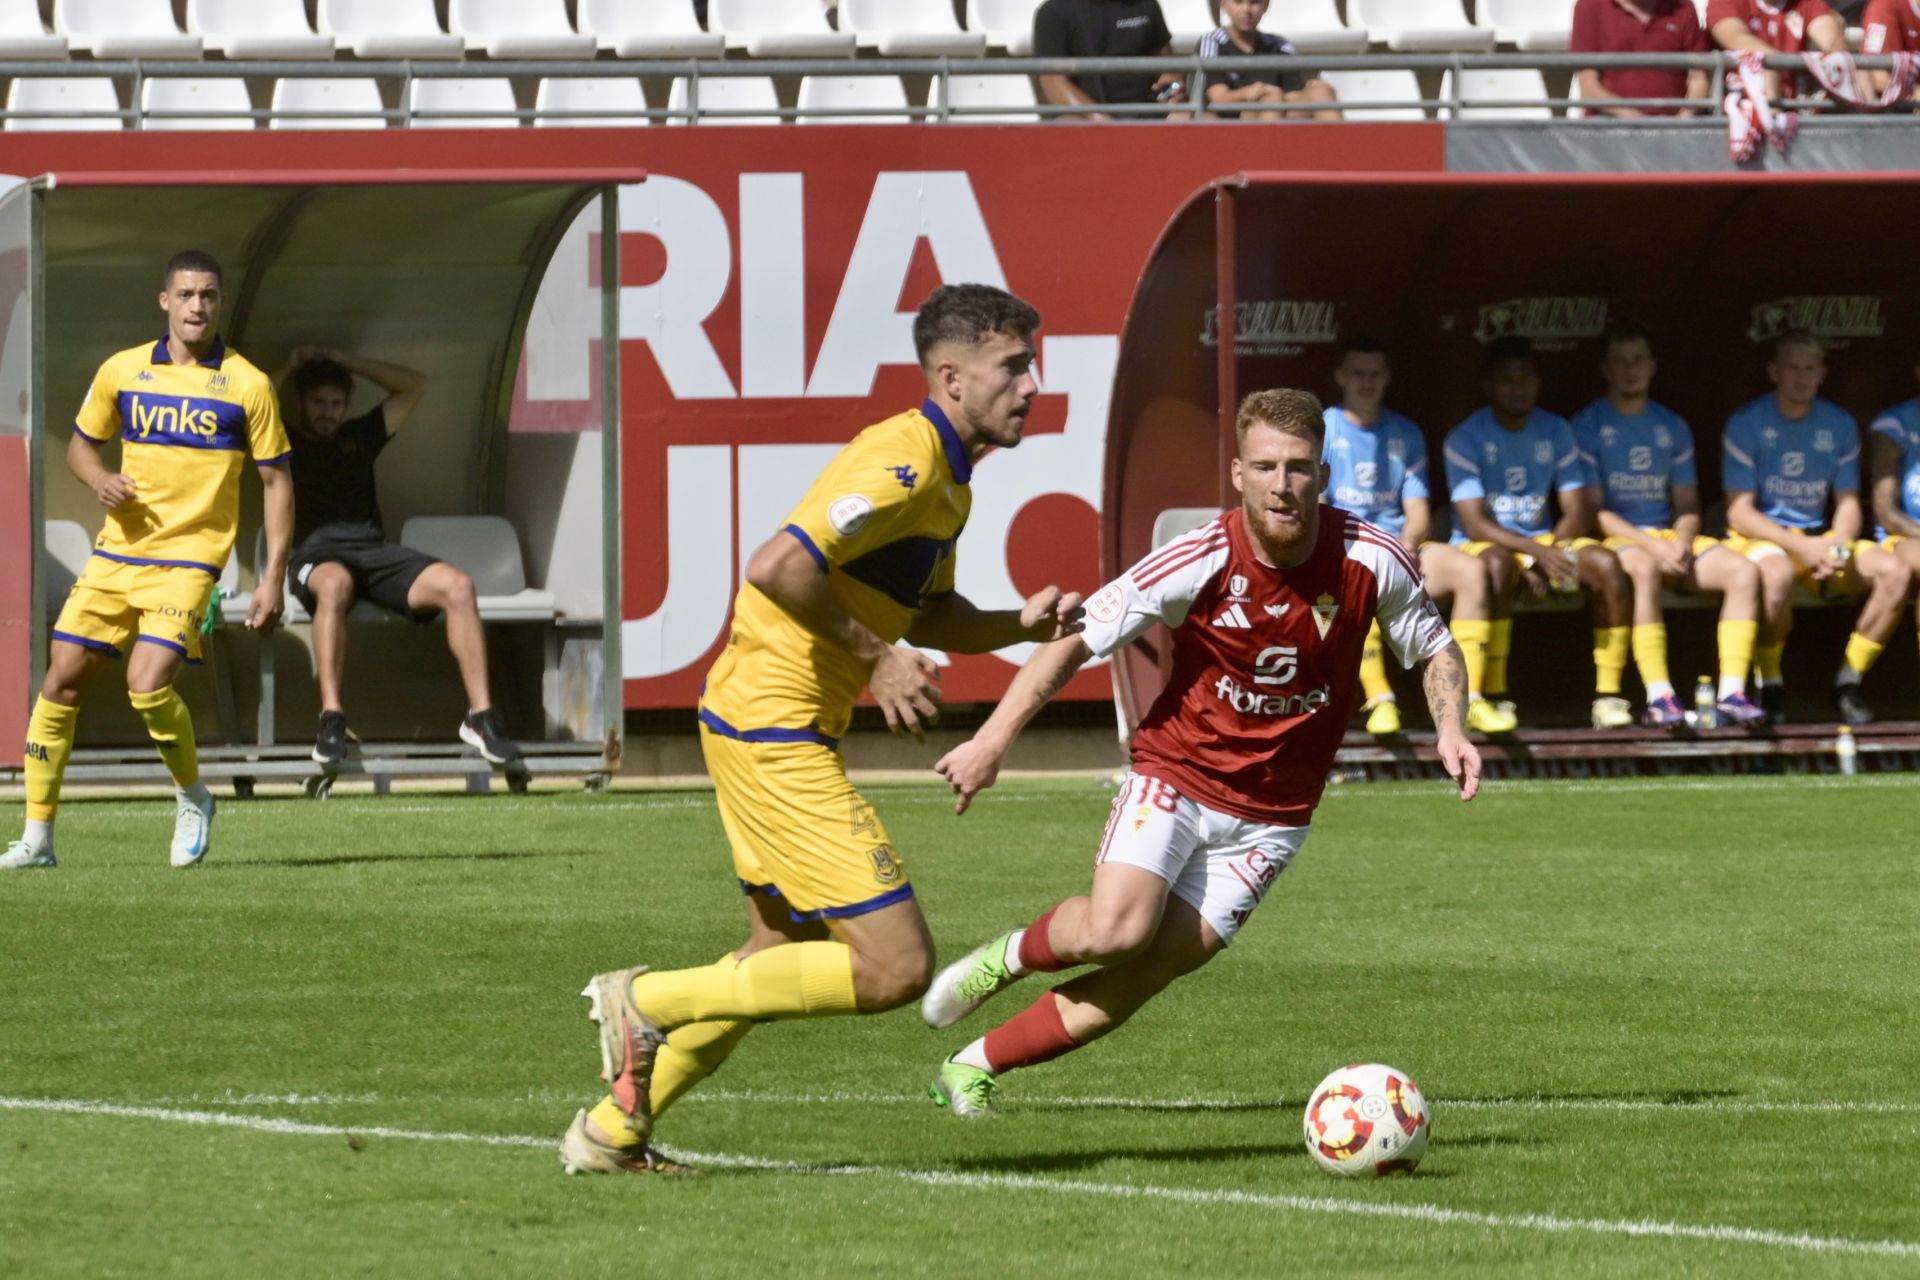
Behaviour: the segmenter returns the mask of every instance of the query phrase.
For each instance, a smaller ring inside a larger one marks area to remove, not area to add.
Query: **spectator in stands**
[[[1882,546],[1920,573],[1920,397],[1914,397],[1887,409],[1873,421],[1869,431],[1872,499],[1876,527],[1875,536]]]
[[[1861,53],[1881,55],[1908,52],[1920,53],[1920,11],[1916,11],[1912,0],[1867,0],[1862,20],[1863,34]],[[1876,95],[1884,92],[1891,78],[1890,71],[1880,70],[1866,73]],[[1909,98],[1920,101],[1920,86],[1916,86]]]
[[[458,666],[470,708],[457,735],[494,764],[512,764],[522,753],[500,728],[490,698],[484,633],[472,580],[463,570],[387,540],[376,491],[375,460],[415,407],[429,384],[425,375],[398,365],[321,346],[297,346],[273,378],[276,387],[292,381],[297,411],[291,418],[296,519],[290,569],[292,591],[311,614],[321,713],[313,759],[321,764],[335,764],[346,758],[348,737],[341,694],[347,612],[361,598],[422,624],[446,615],[448,646]],[[371,409],[350,420],[347,415],[356,375],[367,378],[388,394]]]
[[[1575,53],[1640,54],[1710,53],[1712,47],[1690,0],[1577,0],[1573,12],[1570,50]],[[1639,108],[1608,105],[1608,99],[1672,98],[1705,99],[1709,91],[1709,72],[1673,67],[1653,69],[1615,68],[1604,70],[1584,69],[1577,72],[1579,89],[1588,111],[1623,117],[1693,113],[1675,108]]]
[[[1721,593],[1723,599],[1718,630],[1719,675],[1716,707],[1719,723],[1746,726],[1765,721],[1765,713],[1747,697],[1746,683],[1758,631],[1759,573],[1752,563],[1701,532],[1701,509],[1693,438],[1686,420],[1649,396],[1657,366],[1648,331],[1628,321],[1612,325],[1605,336],[1601,372],[1607,391],[1573,418],[1572,425],[1593,485],[1589,497],[1606,547],[1616,553],[1633,587],[1632,654],[1646,689],[1645,725],[1675,729],[1685,724],[1685,710],[1670,680],[1661,596],[1663,587]]]
[[[1848,52],[1845,22],[1825,0],[1783,0],[1775,6],[1764,0],[1709,0],[1707,11],[1708,31],[1721,48],[1734,53],[1746,52],[1796,54],[1807,52]],[[1767,72],[1767,93],[1772,98],[1781,97],[1781,82],[1778,72]],[[1860,77],[1863,97],[1871,94],[1865,72]]]
[[[1045,0],[1034,13],[1034,56],[1042,58],[1172,56],[1171,35],[1157,0]],[[1051,105],[1094,105],[1185,101],[1185,87],[1179,76],[1169,73],[1157,77],[1136,73],[1071,76],[1052,74],[1039,76],[1041,91]],[[1091,112],[1076,119],[1110,120],[1116,118],[1109,113]]]
[[[1779,339],[1767,370],[1776,389],[1735,411],[1725,427],[1722,465],[1730,545],[1757,563],[1762,579],[1762,623],[1754,660],[1761,705],[1777,721],[1783,708],[1782,651],[1792,625],[1791,593],[1796,581],[1822,597],[1867,595],[1831,689],[1834,707],[1848,724],[1865,724],[1874,719],[1859,686],[1894,631],[1915,572],[1900,558],[1862,537],[1860,440],[1857,423],[1844,409],[1817,395],[1827,371],[1824,348],[1816,337],[1791,331]]]
[[[1336,92],[1319,76],[1298,71],[1207,69],[1204,94],[1206,103],[1218,113],[1224,109],[1240,119],[1270,120],[1297,118],[1339,120]],[[1197,54],[1206,59],[1295,54],[1294,47],[1283,37],[1261,31],[1258,25],[1269,8],[1269,0],[1220,0],[1222,26],[1208,33],[1201,41]],[[1235,109],[1227,104],[1275,104],[1280,103],[1319,103],[1320,110],[1298,111]]]
[[[1632,590],[1616,556],[1587,535],[1595,515],[1588,501],[1589,479],[1568,421],[1536,407],[1541,383],[1528,341],[1509,335],[1488,345],[1483,386],[1491,402],[1450,431],[1443,446],[1455,518],[1454,544],[1471,556],[1499,547],[1512,554],[1522,570],[1522,581],[1535,600],[1551,592],[1588,594],[1593,621],[1593,660],[1597,677],[1591,715],[1594,728],[1623,728],[1635,723],[1631,706],[1620,694],[1628,653]],[[1505,692],[1511,620],[1496,617],[1488,646],[1487,697]]]

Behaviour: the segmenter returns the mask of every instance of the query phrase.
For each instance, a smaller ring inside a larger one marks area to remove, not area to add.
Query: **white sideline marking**
[[[662,1148],[668,1156],[708,1167],[885,1179],[938,1188],[1026,1191],[1120,1199],[1145,1199],[1206,1206],[1243,1206],[1313,1213],[1419,1221],[1440,1225],[1475,1226],[1487,1229],[1665,1238],[1751,1245],[1802,1252],[1920,1258],[1920,1242],[1853,1239],[1722,1225],[1696,1225],[1650,1220],[1575,1218],[1549,1214],[1494,1214],[1426,1204],[1383,1203],[1310,1196],[1044,1178],[1027,1175],[949,1172],[856,1165],[827,1166],[741,1155]],[[133,1106],[78,1099],[39,1099],[0,1096],[0,1110],[123,1117],[299,1136],[356,1136],[553,1150],[554,1138],[369,1127],[319,1125],[278,1118]]]

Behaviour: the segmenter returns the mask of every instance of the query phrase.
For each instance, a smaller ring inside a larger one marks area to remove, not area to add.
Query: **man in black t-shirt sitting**
[[[1314,119],[1340,120],[1336,93],[1322,78],[1305,72],[1264,70],[1246,71],[1235,69],[1230,61],[1219,68],[1205,67],[1204,99],[1215,112],[1234,114],[1243,120]],[[1259,29],[1269,7],[1269,0],[1220,0],[1221,26],[1204,36],[1196,53],[1204,59],[1229,59],[1252,56],[1287,56],[1296,54],[1293,45],[1283,37]],[[1306,111],[1255,110],[1237,104],[1296,103],[1319,105],[1320,110]]]
[[[1045,0],[1033,13],[1033,54],[1038,58],[1172,56],[1171,36],[1157,0]],[[1185,101],[1185,86],[1175,74],[1112,73],[1074,77],[1061,74],[1039,75],[1040,88],[1048,103],[1088,105]],[[1101,111],[1066,117],[1070,119],[1112,120],[1115,116]],[[1141,119],[1137,114],[1121,118]]]
[[[294,549],[289,561],[290,589],[313,617],[313,642],[322,709],[313,760],[337,764],[347,754],[347,730],[341,695],[347,613],[360,598],[419,623],[446,616],[448,646],[460,671],[470,707],[457,735],[495,765],[518,761],[521,750],[503,734],[491,707],[484,634],[471,577],[456,567],[387,540],[377,497],[374,461],[417,404],[429,383],[425,375],[395,364],[319,346],[297,347],[273,378],[276,388],[291,379],[296,410],[289,417],[295,504]],[[387,398],[359,417],[346,417],[357,374],[385,390]]]

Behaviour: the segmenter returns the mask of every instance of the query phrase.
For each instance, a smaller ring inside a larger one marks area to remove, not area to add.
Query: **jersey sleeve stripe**
[[[1481,470],[1477,463],[1467,457],[1452,447],[1446,447],[1443,452],[1449,463],[1463,471],[1476,476],[1481,475]]]
[[[1673,458],[1673,463],[1677,465],[1691,462],[1695,460],[1695,451],[1691,446]]]
[[[1417,582],[1420,576],[1407,553],[1397,543],[1380,538],[1362,535],[1352,540],[1358,544],[1372,546],[1385,551]]]
[[[1417,563],[1398,538],[1379,527],[1363,521],[1349,520],[1348,538],[1371,542],[1388,550],[1417,581],[1421,577]]]
[[[1852,451],[1840,456],[1836,460],[1836,466],[1842,466],[1847,465],[1858,460],[1861,450],[1857,445]]]
[[[1228,548],[1228,540],[1223,536],[1218,539],[1189,548],[1186,554],[1173,561],[1164,561],[1152,570],[1136,571],[1132,576],[1136,586],[1143,589],[1155,585],[1192,564]]]
[[[1153,551],[1139,561],[1135,567],[1140,571],[1150,571],[1156,567],[1156,563],[1178,555],[1185,549],[1191,547],[1195,542],[1209,540],[1225,532],[1217,519],[1184,534],[1164,546]]]
[[[1886,415],[1874,420],[1869,427],[1869,433],[1882,433],[1893,437],[1898,441],[1904,442],[1905,430],[1898,418],[1892,415]]]
[[[1729,439],[1723,440],[1723,451],[1742,465],[1750,468],[1755,466],[1753,458],[1743,451]]]

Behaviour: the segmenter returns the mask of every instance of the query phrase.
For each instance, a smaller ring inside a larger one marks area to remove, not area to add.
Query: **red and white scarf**
[[[1757,155],[1764,140],[1784,154],[1799,130],[1798,113],[1774,108],[1767,101],[1764,59],[1760,53],[1751,51],[1739,54],[1728,76],[1728,91],[1723,103],[1729,129],[1729,155],[1735,163],[1747,163]],[[1876,100],[1860,94],[1854,61],[1849,53],[1803,53],[1807,76],[1834,101],[1848,110],[1883,111],[1906,100],[1920,75],[1920,56],[1910,53],[1894,54],[1889,84]]]

